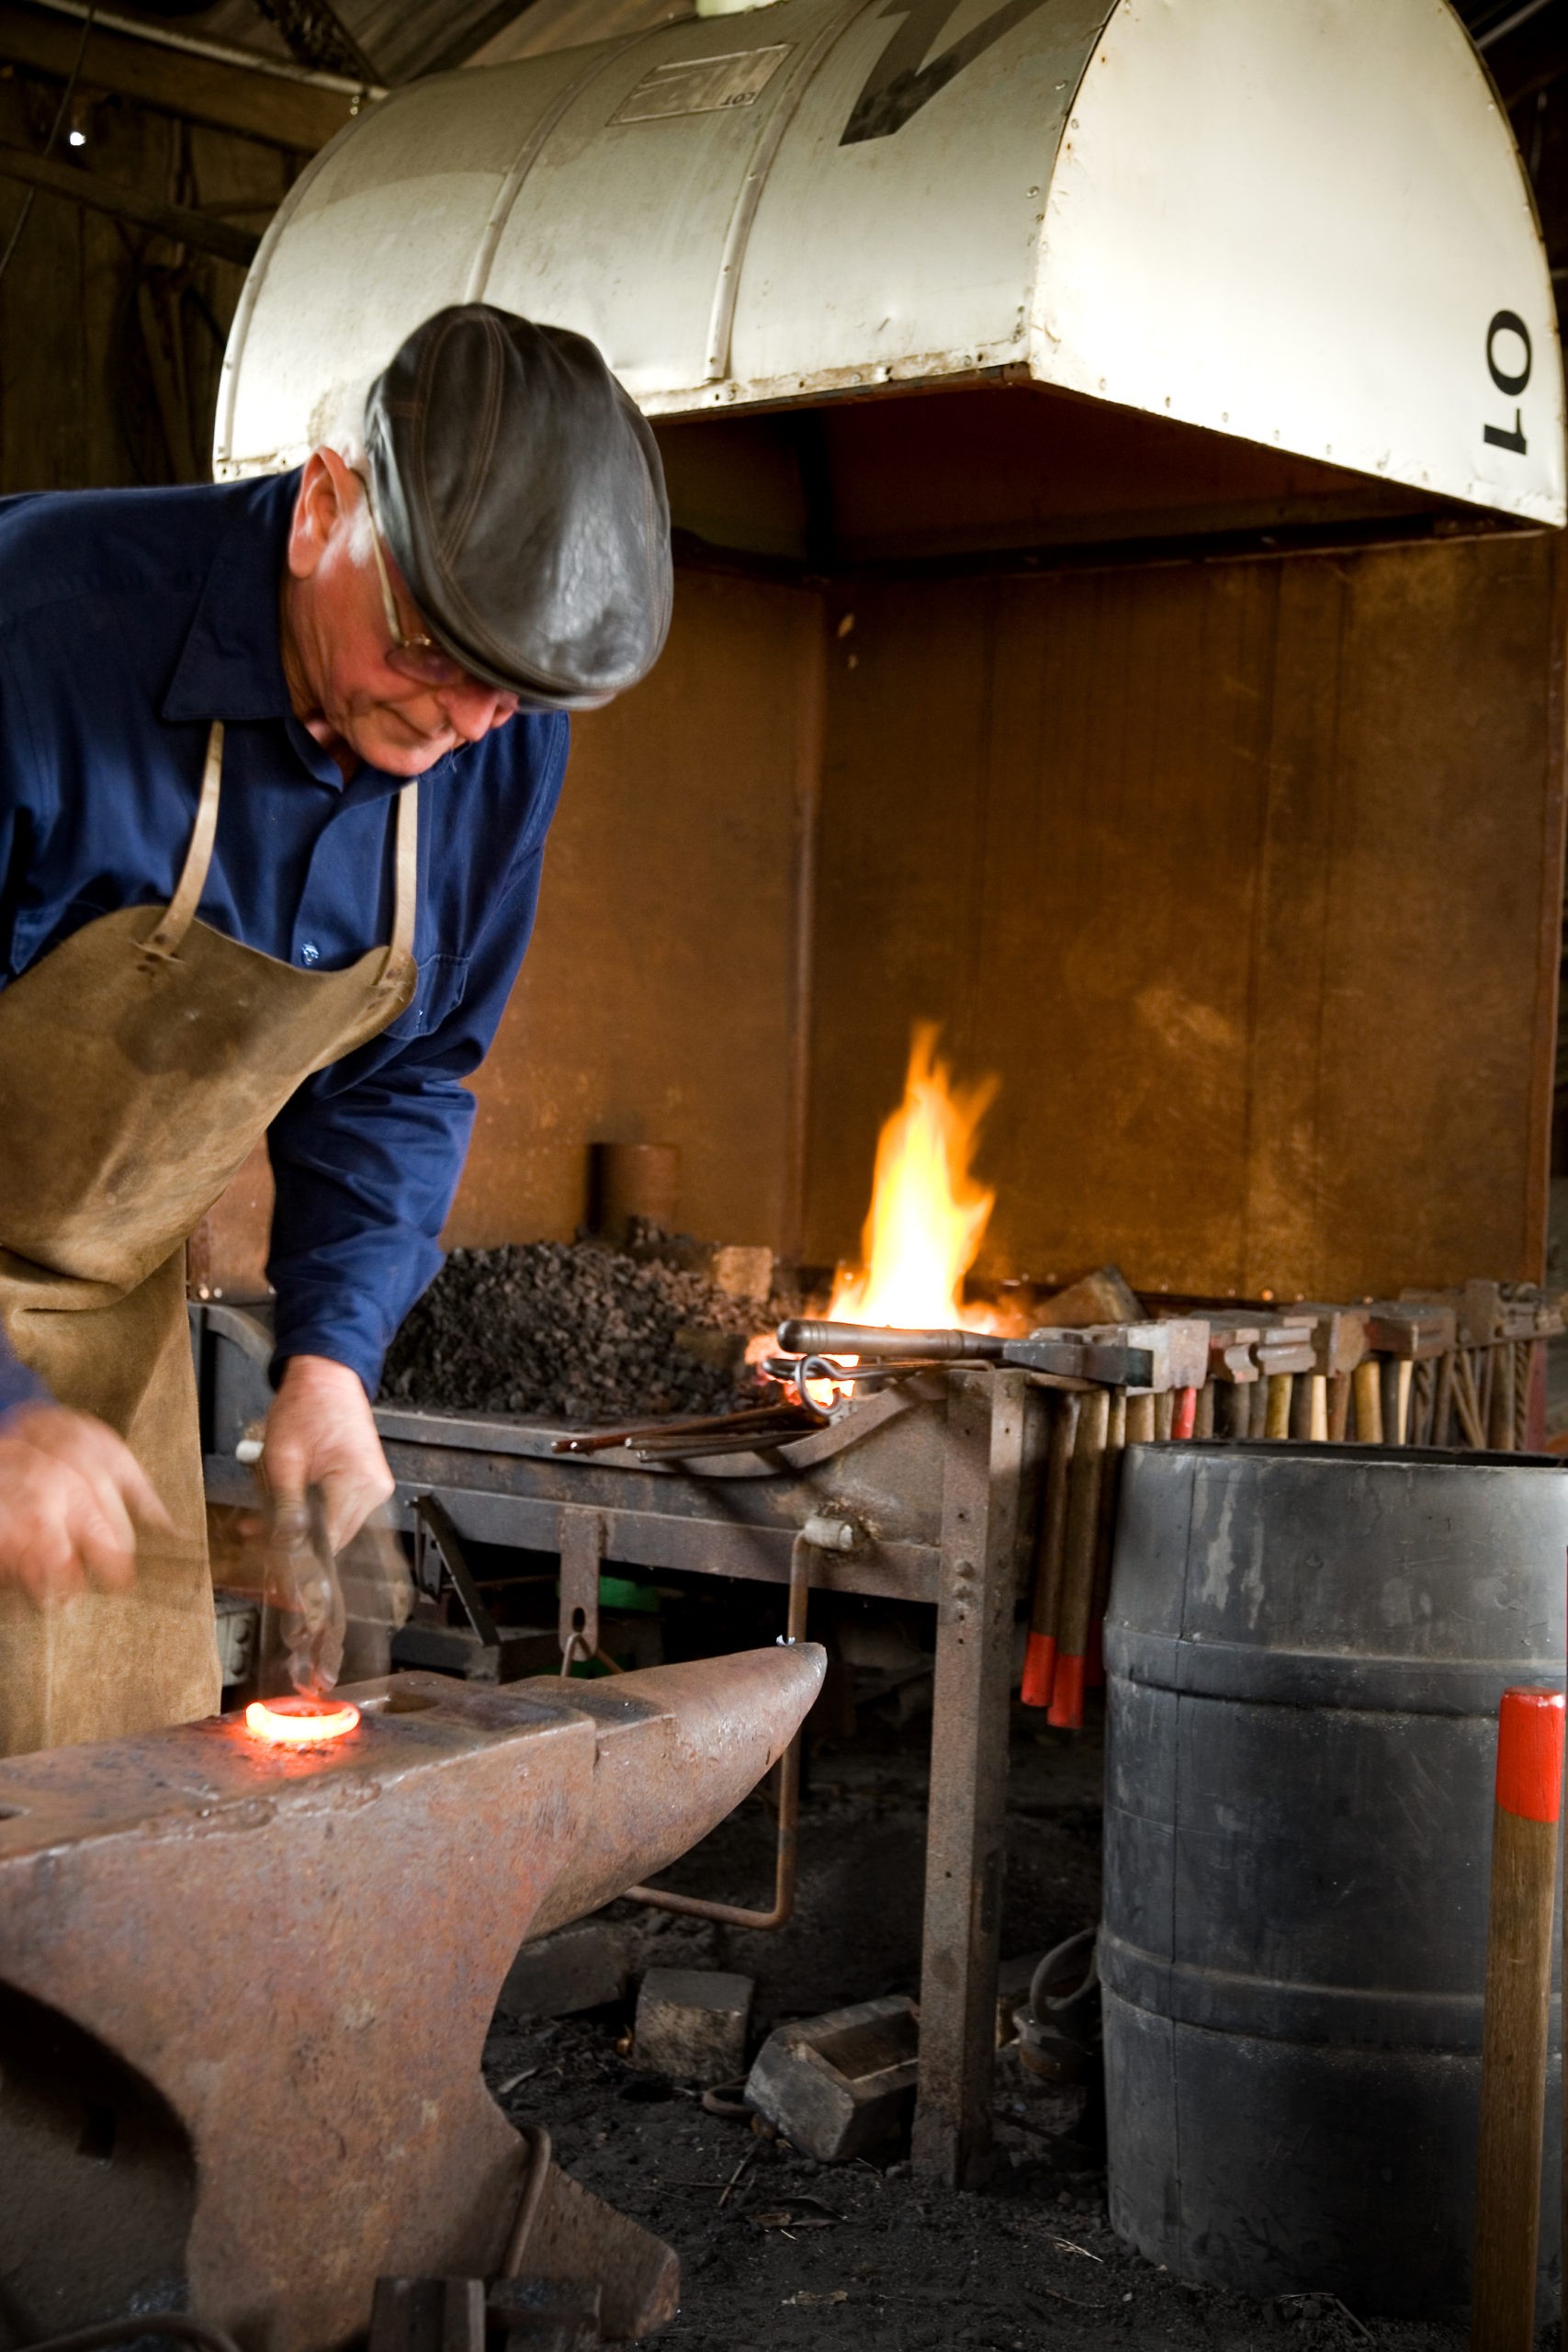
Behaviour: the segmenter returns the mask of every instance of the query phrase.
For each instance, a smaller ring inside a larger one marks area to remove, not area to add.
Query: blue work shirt
[[[298,473],[223,486],[15,496],[0,500],[0,987],[96,917],[122,907],[167,903],[191,840],[210,721],[226,722],[217,841],[198,917],[213,928],[285,962],[330,972],[389,939],[393,915],[392,830],[400,779],[362,763],[348,781],[292,714],[280,650],[279,594]],[[535,916],[544,843],[564,775],[569,728],[564,715],[520,714],[477,743],[448,753],[419,780],[418,993],[391,1028],[304,1083],[272,1125],[267,1140],[277,1187],[268,1272],[276,1295],[276,1359],[316,1353],[352,1366],[374,1395],[390,1337],[443,1261],[438,1243],[466,1153],[475,1103],[462,1082],[488,1051],[526,946]],[[0,1343],[0,1408],[43,1392]]]

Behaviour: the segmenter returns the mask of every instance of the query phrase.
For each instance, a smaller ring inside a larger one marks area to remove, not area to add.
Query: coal
[[[767,1322],[765,1309],[731,1296],[703,1276],[652,1254],[645,1235],[636,1257],[591,1242],[540,1242],[486,1250],[457,1250],[404,1323],[389,1355],[380,1392],[382,1400],[457,1412],[536,1415],[585,1423],[689,1413],[716,1413],[759,1400],[759,1386],[743,1364],[745,1341]]]

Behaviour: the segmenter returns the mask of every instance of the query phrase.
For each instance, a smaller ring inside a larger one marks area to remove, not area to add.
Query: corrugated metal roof
[[[694,13],[693,0],[333,0],[334,11],[387,83],[400,83],[426,72],[464,62],[496,62],[645,29]],[[181,16],[180,25],[274,57],[288,54],[284,40],[254,0],[220,0],[197,16]],[[1530,0],[1456,0],[1456,12],[1483,43],[1530,15]],[[1549,0],[1534,0],[1543,10]]]
[[[579,44],[640,29],[693,13],[693,0],[333,0],[333,11],[386,84],[397,84],[479,57],[484,62],[501,62],[545,49]],[[217,6],[178,18],[179,27],[277,59],[290,53],[284,38],[255,0],[217,0]]]

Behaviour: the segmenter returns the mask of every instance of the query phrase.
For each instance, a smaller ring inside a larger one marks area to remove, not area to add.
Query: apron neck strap
[[[412,964],[418,889],[418,778],[406,785],[398,796],[395,846],[395,892],[393,929],[380,981],[382,988],[399,985]]]
[[[215,720],[210,727],[198,808],[184,865],[174,895],[160,922],[144,944],[143,953],[168,958],[175,954],[193,920],[209,876],[218,820],[224,736],[223,721]]]
[[[216,719],[210,727],[198,808],[186,858],[175,892],[155,929],[144,943],[141,953],[164,959],[175,956],[193,921],[209,873],[218,821],[224,740],[224,722]],[[393,928],[378,985],[385,989],[399,986],[412,965],[418,897],[418,782],[415,778],[397,795]]]

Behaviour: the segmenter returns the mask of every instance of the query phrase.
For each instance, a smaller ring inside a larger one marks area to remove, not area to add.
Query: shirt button
[[[319,947],[315,944],[307,942],[301,945],[300,956],[302,963],[308,966],[313,966],[318,963],[320,955]]]

